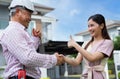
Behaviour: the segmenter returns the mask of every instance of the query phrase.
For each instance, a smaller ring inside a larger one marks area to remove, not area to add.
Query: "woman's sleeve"
[[[97,51],[100,52],[101,52],[109,57],[110,56],[112,52],[114,47],[113,44],[112,40],[105,40],[103,44],[101,45]]]

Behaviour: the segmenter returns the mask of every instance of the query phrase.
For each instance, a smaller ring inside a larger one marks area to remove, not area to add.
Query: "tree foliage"
[[[114,42],[114,50],[120,50],[120,36],[116,36],[118,37],[115,37]]]

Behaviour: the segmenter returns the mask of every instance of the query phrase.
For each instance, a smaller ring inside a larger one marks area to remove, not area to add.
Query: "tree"
[[[118,36],[116,37],[115,38],[113,42],[114,42],[114,50],[120,50],[120,36]]]

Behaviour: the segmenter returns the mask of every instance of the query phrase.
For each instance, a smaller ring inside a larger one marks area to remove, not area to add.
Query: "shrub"
[[[118,74],[118,78],[120,79],[120,71]]]
[[[113,40],[114,44],[114,49],[116,50],[120,50],[120,36],[116,36],[118,37],[115,37],[114,42]]]

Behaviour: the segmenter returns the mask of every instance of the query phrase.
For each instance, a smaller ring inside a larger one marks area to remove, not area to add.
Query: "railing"
[[[116,79],[120,79],[118,76],[118,75],[120,72],[120,51],[116,50],[114,52],[114,57],[115,69],[116,75]]]

